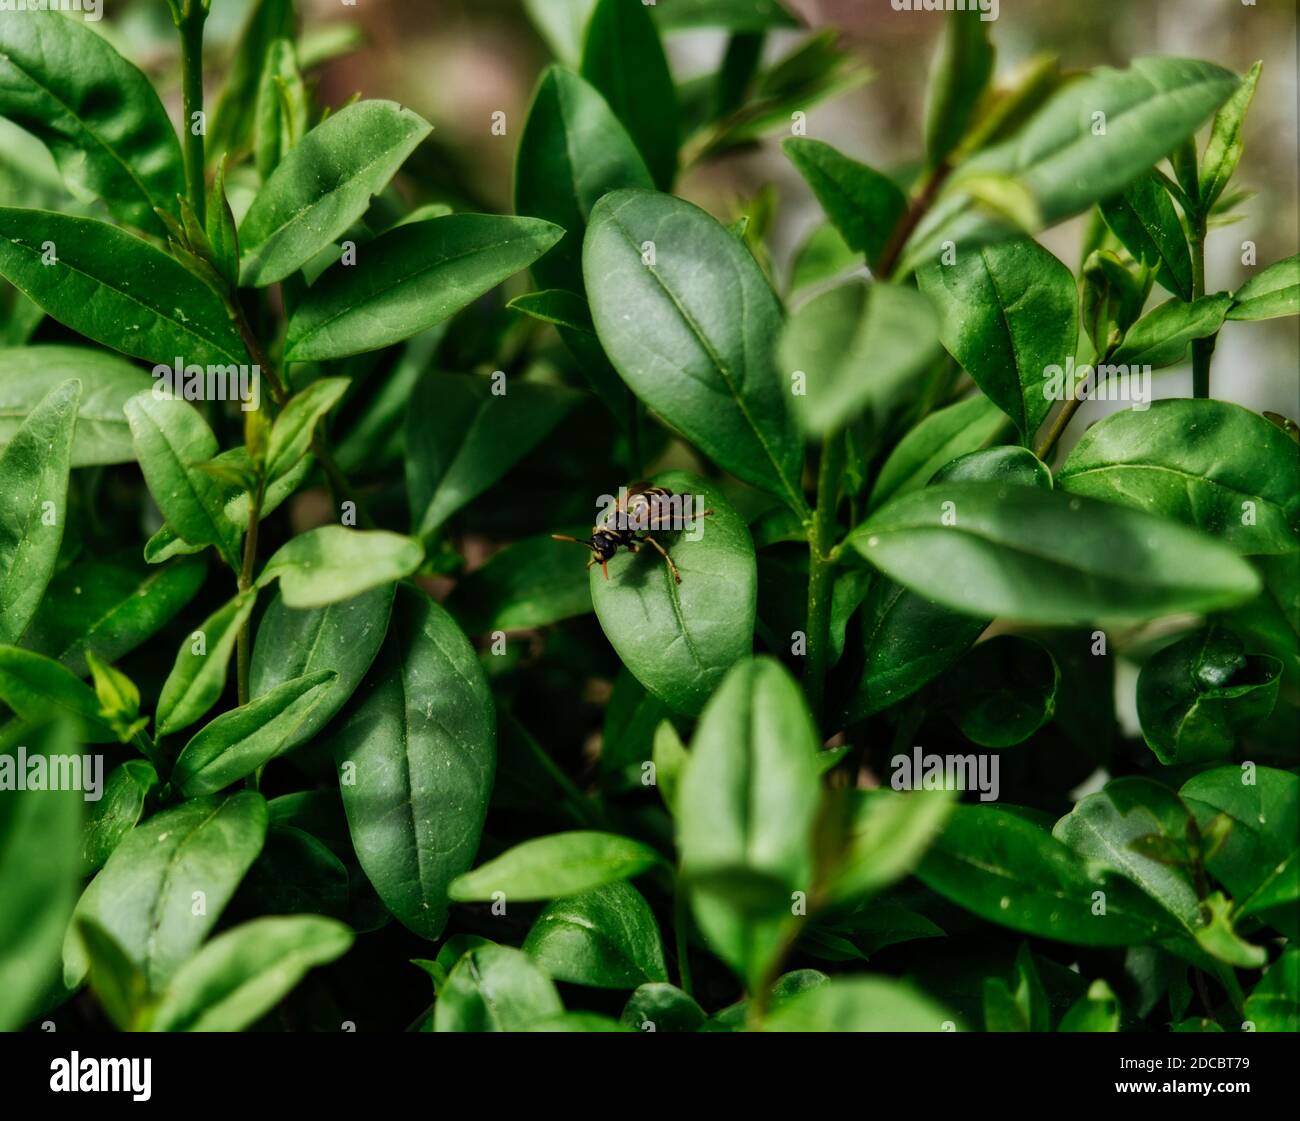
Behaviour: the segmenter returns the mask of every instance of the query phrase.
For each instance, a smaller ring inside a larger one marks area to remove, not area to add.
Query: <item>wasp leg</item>
[[[660,521],[652,519],[647,527],[648,530],[672,530],[684,528],[696,519],[711,516],[715,513],[711,508],[703,511],[693,511],[687,518],[683,519],[685,524],[681,526],[674,526],[670,524],[674,517],[670,514]]]
[[[640,540],[654,547],[661,555],[665,561],[672,576],[677,584],[681,584],[682,580],[680,573],[668,553],[658,541],[651,537],[645,537]]]

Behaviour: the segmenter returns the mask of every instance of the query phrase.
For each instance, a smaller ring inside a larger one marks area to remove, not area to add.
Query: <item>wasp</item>
[[[594,526],[590,538],[583,539],[555,534],[552,539],[582,544],[593,553],[586,568],[600,562],[605,579],[609,579],[608,563],[622,548],[636,554],[647,543],[662,556],[676,584],[682,583],[681,574],[666,550],[651,534],[658,531],[676,530],[684,527],[673,523],[680,513],[680,502],[673,503],[674,494],[668,488],[639,483],[627,489],[626,505],[621,499],[615,503],[615,517],[605,524]],[[701,512],[692,512],[688,520],[711,516],[715,511],[707,509]]]

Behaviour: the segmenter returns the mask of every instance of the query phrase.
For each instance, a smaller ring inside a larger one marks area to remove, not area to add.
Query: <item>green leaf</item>
[[[235,153],[252,146],[254,135],[256,98],[260,80],[272,43],[280,38],[295,36],[294,0],[253,0],[244,23],[229,55],[230,62],[210,120],[206,146],[209,153]]]
[[[658,0],[653,10],[660,27],[666,31],[676,31],[704,27],[721,28],[734,32],[759,32],[771,29],[794,28],[798,26],[798,22],[779,0]]]
[[[356,265],[336,264],[319,277],[295,310],[289,324],[285,356],[291,362],[332,359],[377,350],[413,336],[445,320],[538,259],[558,241],[563,231],[550,223],[535,219],[479,214],[454,214],[398,226],[363,246]]]
[[[1142,668],[1137,684],[1137,707],[1144,737],[1161,762],[1168,765],[1219,759],[1232,753],[1241,729],[1267,717],[1276,702],[1282,665],[1269,655],[1246,655],[1241,638],[1221,627],[1207,627],[1168,646],[1151,657]]]
[[[1083,269],[1081,300],[1082,325],[1096,352],[1101,355],[1109,354],[1140,315],[1147,294],[1134,275],[1112,251],[1100,249],[1089,254]]]
[[[549,534],[521,539],[491,557],[485,565],[459,580],[446,605],[469,634],[482,634],[497,630],[520,630],[544,626],[593,611],[592,598],[587,575],[576,561],[571,545],[554,541]]]
[[[89,743],[114,743],[118,738],[115,731],[100,718],[100,703],[93,690],[62,665],[41,655],[17,647],[0,645],[0,700],[24,720],[39,724],[56,714],[74,718],[73,726]]]
[[[697,715],[721,678],[734,663],[751,653],[756,599],[757,576],[753,547],[747,528],[716,487],[697,476],[677,471],[655,476],[654,485],[667,487],[677,496],[691,496],[691,518],[684,529],[654,532],[681,574],[681,584],[675,582],[660,554],[651,546],[641,546],[635,555],[623,551],[608,562],[608,580],[599,564],[590,569],[591,596],[600,624],[615,651],[642,684],[670,707],[686,715]],[[699,517],[706,510],[714,511],[707,517]],[[684,501],[681,522],[686,522]]]
[[[493,700],[473,648],[446,612],[421,591],[400,587],[386,640],[350,712],[331,737],[351,837],[362,868],[387,908],[409,928],[425,938],[437,938],[447,921],[449,884],[472,864],[476,853],[495,770],[496,722]]]
[[[1182,611],[1202,612],[1243,602],[1258,592],[1258,579],[1247,563],[1224,546],[1201,533],[1145,513],[1058,492],[992,483],[946,483],[892,500],[850,535],[849,542],[885,573],[917,593],[972,616],[1004,616],[1039,623],[1082,624],[1098,619],[1147,619]]]
[[[313,128],[276,168],[257,195],[238,228],[241,253],[240,285],[263,287],[284,279],[337,239],[364,213],[373,195],[378,194],[432,128],[423,118],[391,101],[369,100],[348,105]]]
[[[600,988],[632,989],[646,982],[666,982],[667,975],[659,929],[651,909],[639,892],[626,882],[615,882],[585,894],[553,901],[537,916],[522,947],[553,979]]]
[[[584,298],[572,292],[561,289],[546,289],[522,294],[512,299],[507,306],[512,309],[521,311],[533,318],[570,331],[581,332],[594,338],[595,330],[591,320],[589,308]]]
[[[92,874],[102,867],[124,836],[138,824],[147,800],[156,793],[160,780],[152,765],[142,760],[128,758],[110,773],[105,781],[101,798],[91,804],[87,812],[82,837],[82,874]]]
[[[224,155],[219,162],[207,195],[205,236],[207,240],[213,266],[224,283],[233,290],[238,280],[238,258],[239,254],[237,226],[226,192],[226,164]]]
[[[279,578],[280,595],[285,605],[292,608],[315,608],[353,598],[368,590],[405,578],[418,568],[424,557],[423,546],[414,539],[382,530],[365,531],[327,525],[298,535],[281,547],[264,566],[255,586],[262,588]]]
[[[67,496],[72,447],[82,387],[81,381],[68,380],[45,393],[0,452],[0,643],[17,641],[35,615],[58,559],[67,513]]]
[[[135,458],[129,431],[122,409],[127,399],[151,385],[145,373],[114,355],[84,347],[43,344],[0,350],[0,445],[10,442],[28,415],[52,391],[72,379],[80,380],[84,391],[77,407],[75,432],[71,453],[71,466],[77,467],[127,462]]]
[[[850,248],[865,256],[869,264],[875,264],[907,206],[906,196],[891,179],[868,166],[851,159],[823,141],[791,137],[782,143],[783,151],[810,186],[827,216]]]
[[[1204,830],[1216,815],[1225,814],[1233,823],[1224,845],[1206,859],[1211,874],[1230,891],[1242,915],[1256,914],[1296,937],[1295,903],[1300,897],[1300,855],[1296,839],[1300,831],[1300,778],[1287,771],[1247,764],[1240,767],[1226,766],[1201,772],[1183,785],[1180,794]]]
[[[664,719],[656,726],[652,742],[652,760],[655,770],[656,784],[666,807],[675,817],[678,792],[682,774],[688,759],[688,753],[671,721]]]
[[[1227,318],[1235,320],[1259,320],[1300,314],[1300,253],[1274,263],[1253,276],[1234,293]]]
[[[523,0],[523,6],[529,18],[555,55],[563,62],[576,64],[580,55],[586,27],[596,0]]]
[[[1110,415],[1086,431],[1057,473],[1057,482],[1065,490],[1141,509],[1195,526],[1218,537],[1244,554],[1293,552],[1300,548],[1300,453],[1281,430],[1253,412],[1230,403],[1205,399],[1173,399],[1154,402],[1147,411],[1126,410]]]
[[[258,85],[255,106],[254,143],[256,168],[260,177],[264,182],[308,129],[308,100],[291,38],[278,38],[270,43],[265,63]]]
[[[95,921],[82,917],[77,922],[78,933],[89,956],[89,983],[100,1005],[117,1028],[124,1032],[136,1030],[136,1025],[143,1017],[148,1001],[148,986],[142,971],[130,959],[116,940]]]
[[[680,784],[677,802],[682,875],[690,886],[692,907],[700,928],[711,947],[752,988],[760,983],[775,960],[793,919],[795,894],[811,891],[813,822],[820,802],[820,778],[815,759],[820,739],[797,683],[781,665],[768,657],[739,662],[726,676],[703,711]],[[745,888],[751,878],[762,888],[751,895]]]
[[[1000,977],[986,977],[984,981],[983,1002],[986,1030],[990,1032],[1043,1032],[1051,1030],[1048,998],[1028,945],[1024,943],[1017,954],[1014,992]]]
[[[427,374],[417,385],[408,407],[406,434],[406,479],[414,534],[428,541],[452,514],[490,488],[548,435],[581,399],[578,393],[558,387],[517,380],[504,382],[474,375],[438,373]]]
[[[310,741],[340,710],[357,689],[377,655],[387,633],[396,587],[393,583],[374,588],[355,597],[310,609],[296,609],[286,605],[281,595],[276,594],[260,620],[252,652],[250,672],[250,694],[257,699],[293,679],[333,671],[337,675],[285,745],[283,752]]]
[[[1240,82],[1233,73],[1208,62],[1160,57],[1137,58],[1126,71],[1101,67],[1079,80],[1063,83],[1023,127],[966,162],[948,181],[928,217],[921,222],[910,241],[904,265],[937,256],[945,240],[969,247],[980,240],[1013,232],[1005,222],[982,215],[962,181],[1001,174],[1019,180],[1036,201],[1044,224],[1052,225],[1121,190],[1174,149],[1232,94]]]
[[[883,431],[926,369],[940,356],[938,319],[927,300],[914,290],[885,284],[853,281],[817,295],[794,313],[780,337],[780,363],[790,378],[799,378],[794,396],[795,414],[805,432],[820,436],[841,427],[865,410],[873,432]]]
[[[926,485],[939,469],[958,457],[981,449],[994,441],[1006,424],[1005,416],[987,396],[981,394],[933,412],[904,435],[891,452],[877,474],[870,496],[869,507],[875,509],[890,498],[909,493]]]
[[[311,444],[316,424],[341,398],[350,384],[348,379],[327,377],[316,381],[289,400],[274,421],[267,446],[265,471],[268,480],[275,480],[286,474],[306,453]]]
[[[973,7],[966,11],[950,11],[945,22],[945,32],[932,66],[926,117],[926,148],[930,167],[939,167],[962,140],[977,117],[994,71],[996,52],[989,39],[987,21],[984,13]]]
[[[17,1031],[42,1005],[57,976],[60,943],[74,904],[80,878],[82,798],[73,790],[8,790],[0,798],[0,1031]],[[81,750],[68,726],[55,722],[35,731],[29,726],[9,726],[0,738],[7,757],[20,743],[28,748],[29,756],[67,754]]]
[[[828,900],[835,904],[861,902],[910,873],[915,867],[951,812],[953,797],[950,793],[922,790],[902,794],[888,789],[850,791],[845,836],[840,855],[828,878]]]
[[[50,581],[49,590],[23,636],[24,646],[60,661],[80,677],[88,672],[86,656],[91,649],[108,661],[115,661],[154,635],[186,606],[202,585],[207,565],[199,558],[185,558],[156,567],[143,564],[135,548],[101,557],[87,557],[64,568]]]
[[[974,647],[937,681],[931,691],[932,703],[943,710],[959,727],[963,735],[973,743],[990,748],[1011,747],[1025,742],[1053,717],[1061,674],[1048,648],[1030,639],[1012,635],[998,635]]]
[[[120,55],[106,39],[77,18],[33,8],[21,19],[7,19],[0,28],[0,114],[31,132],[49,148],[69,189],[80,199],[101,199],[117,219],[159,235],[166,231],[154,208],[177,215],[176,197],[185,190],[181,149],[165,110],[146,75]]]
[[[515,211],[554,223],[565,232],[560,242],[531,267],[540,286],[583,293],[582,244],[588,217],[599,199],[612,190],[634,187],[649,189],[654,185],[642,156],[607,102],[587,81],[561,66],[547,67],[539,81],[519,145],[514,194]]]
[[[302,724],[328,693],[337,676],[333,671],[327,670],[287,681],[247,704],[221,714],[190,739],[177,758],[172,775],[172,784],[188,798],[214,793],[257,770],[297,741]]]
[[[450,897],[458,901],[491,900],[499,891],[509,900],[519,902],[579,895],[638,875],[662,863],[662,857],[649,846],[616,834],[591,831],[574,831],[533,838],[515,846],[496,858],[458,877],[451,885]]]
[[[129,400],[124,406],[136,453],[149,490],[167,522],[182,539],[194,546],[214,545],[231,569],[238,569],[240,530],[224,515],[225,483],[199,467],[217,455],[218,445],[214,434],[198,411],[185,401],[144,391]]]
[[[1061,1032],[1118,1032],[1120,1028],[1120,1009],[1118,999],[1104,980],[1096,980],[1090,985],[1086,997],[1075,1003],[1062,1019],[1056,1031]]]
[[[1157,269],[1156,280],[1185,302],[1193,298],[1192,264],[1187,238],[1172,201],[1161,180],[1152,172],[1137,179],[1120,194],[1102,202],[1100,210],[1108,226],[1137,261]]]
[[[1087,946],[1112,946],[1141,944],[1179,932],[1173,920],[1127,881],[1091,866],[1045,829],[1010,809],[984,805],[956,805],[943,831],[922,862],[916,874],[928,887],[987,921],[1037,936]]]
[[[129,355],[166,365],[246,366],[249,362],[245,347],[220,297],[182,264],[148,242],[104,222],[51,212],[0,207],[0,273],[60,322],[95,341]]]
[[[346,953],[353,941],[353,932],[338,921],[313,915],[259,918],[235,927],[209,942],[178,970],[159,1000],[149,1022],[150,1031],[240,1031],[255,1022],[292,989],[311,968],[331,962]]]
[[[238,634],[250,617],[256,601],[256,590],[236,596],[207,618],[196,631],[186,637],[172,669],[162,687],[156,711],[156,726],[158,735],[172,734],[199,720],[220,698],[226,684],[229,662]]]
[[[801,488],[802,446],[772,354],[781,324],[780,306],[748,249],[710,216],[687,202],[651,192],[627,190],[607,194],[594,208],[584,247],[584,271],[593,318],[601,343],[616,369],[641,400],[719,464],[747,482],[783,498],[796,512],[806,510]]]
[[[675,986],[660,982],[641,984],[631,995],[621,1014],[621,1023],[637,1031],[676,1032],[693,1032],[699,1030],[706,1018],[704,1012],[693,998]]]
[[[929,263],[918,271],[919,286],[940,313],[942,343],[984,391],[1015,423],[1024,441],[1028,441],[1053,405],[1045,390],[1049,366],[1062,367],[1074,351],[1078,334],[1076,285],[1070,271],[1057,258],[1030,239],[1020,239],[959,251],[954,264]]]
[[[1290,948],[1283,953],[1264,975],[1247,999],[1245,1006],[1245,1018],[1255,1025],[1255,1030],[1293,1032],[1300,1030],[1300,949]]]
[[[564,1009],[553,982],[528,955],[512,947],[489,945],[468,951],[452,970],[434,1008],[434,1030],[440,1032],[518,1031],[529,1029],[533,1024],[562,1014]]]
[[[677,98],[672,77],[652,17],[645,6],[616,0],[599,0],[588,21],[581,62],[581,74],[604,98],[636,144],[659,189],[670,190],[676,172],[679,137]]]
[[[836,978],[814,989],[792,996],[775,1009],[765,1022],[764,1029],[770,1032],[938,1032],[955,1030],[956,1016],[908,984],[888,978],[857,976]]]
[[[1244,148],[1242,129],[1245,116],[1253,98],[1262,67],[1262,62],[1255,62],[1232,95],[1216,113],[1203,157],[1199,183],[1199,201],[1202,212],[1207,215],[1223,193],[1238,165]]]
[[[164,985],[204,940],[263,846],[267,820],[266,804],[259,794],[243,791],[224,800],[213,798],[195,799],[152,816],[125,836],[78,902],[75,915],[95,921],[117,940],[132,962],[142,969],[152,989]],[[89,962],[76,931],[70,928],[64,943],[64,983],[74,988],[85,974]]]
[[[1174,299],[1159,305],[1136,322],[1126,333],[1122,343],[1109,360],[1112,366],[1149,367],[1156,369],[1173,365],[1182,361],[1192,340],[1214,335],[1222,325],[1233,298],[1228,293],[1219,293],[1187,303]]]

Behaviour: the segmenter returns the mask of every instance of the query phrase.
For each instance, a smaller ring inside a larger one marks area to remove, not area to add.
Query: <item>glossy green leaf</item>
[[[265,469],[267,478],[273,480],[285,475],[306,453],[311,444],[316,424],[340,400],[350,384],[346,378],[321,378],[289,400],[275,420],[268,440]]]
[[[576,831],[533,838],[513,847],[501,855],[458,877],[451,885],[450,897],[459,901],[491,900],[499,891],[509,900],[520,901],[562,898],[582,894],[638,875],[661,863],[662,859],[656,851],[643,843],[615,834],[591,831]]]
[[[824,142],[805,138],[791,138],[783,142],[783,151],[810,186],[826,214],[849,247],[873,263],[877,260],[895,226],[906,208],[906,199],[901,189],[891,179],[868,166],[851,159]]]
[[[581,74],[604,98],[636,144],[659,189],[669,190],[677,169],[678,117],[676,89],[650,11],[643,5],[627,4],[620,0],[599,0],[588,22],[581,63]]]
[[[1199,183],[1199,203],[1204,213],[1208,213],[1221,196],[1236,170],[1244,148],[1242,130],[1245,117],[1254,95],[1262,67],[1257,61],[1246,74],[1237,88],[1216,114],[1202,160]]]
[[[195,799],[152,816],[126,835],[81,897],[75,913],[95,921],[113,936],[155,989],[166,983],[202,943],[261,849],[265,837],[267,817],[266,804],[259,794],[243,791],[224,800],[213,798]],[[76,932],[70,929],[64,944],[64,982],[71,988],[85,975],[88,960]]]
[[[92,874],[102,867],[123,837],[138,824],[147,800],[157,792],[159,777],[151,764],[139,759],[127,759],[106,777],[101,798],[88,806],[82,837],[82,874]]]
[[[0,350],[0,445],[10,442],[25,419],[49,393],[73,378],[82,383],[70,463],[74,467],[126,462],[135,458],[129,430],[122,410],[126,400],[151,384],[144,372],[113,355],[88,348],[46,344]]]
[[[1102,202],[1100,209],[1107,224],[1134,259],[1156,270],[1156,280],[1183,301],[1191,301],[1193,293],[1191,256],[1185,232],[1168,193],[1160,179],[1153,172],[1137,179],[1120,194]]]
[[[240,530],[224,515],[225,483],[199,467],[217,455],[218,447],[214,434],[198,411],[185,401],[144,392],[128,400],[125,409],[138,459],[150,492],[170,527],[191,546],[213,545],[232,568],[238,568]]]
[[[346,106],[312,129],[284,159],[263,186],[239,226],[241,255],[240,284],[262,287],[284,279],[343,234],[430,131],[431,126],[415,113],[390,101],[366,100]]]
[[[772,964],[792,920],[794,893],[809,892],[812,873],[812,825],[820,800],[820,781],[815,759],[820,739],[799,687],[787,671],[772,659],[762,658],[738,663],[723,680],[701,716],[678,792],[678,819],[682,874],[691,887],[691,903],[701,931],[715,952],[750,986],[758,984]],[[752,896],[741,887],[750,877],[770,883]]]
[[[520,142],[514,194],[515,211],[557,224],[565,233],[559,243],[531,267],[540,286],[583,293],[582,239],[591,210],[605,193],[622,188],[651,188],[654,184],[641,154],[607,102],[593,86],[568,69],[553,66],[544,71],[537,87]]]
[[[418,334],[447,319],[508,278],[527,267],[559,241],[562,231],[550,223],[533,219],[480,214],[453,214],[398,226],[361,248],[356,265],[337,264],[320,276],[291,316],[286,343],[286,361],[333,359],[379,349]]]
[[[74,728],[90,743],[111,743],[117,741],[117,735],[100,717],[100,703],[94,691],[60,663],[25,649],[0,645],[0,700],[23,720],[39,724],[57,714],[73,719]]]
[[[917,271],[921,290],[940,312],[942,343],[991,399],[1013,420],[1025,441],[1029,440],[1053,404],[1046,391],[1049,366],[1063,367],[1074,351],[1078,335],[1076,286],[1070,271],[1055,257],[1032,240],[1021,239],[960,251],[954,264],[933,263]]]
[[[1246,655],[1241,638],[1223,628],[1210,626],[1164,648],[1145,662],[1138,680],[1137,705],[1144,737],[1163,764],[1212,760],[1230,755],[1241,729],[1268,716],[1277,700],[1281,663],[1268,655]]]
[[[419,542],[409,537],[381,530],[355,530],[335,525],[327,525],[298,535],[279,549],[265,565],[257,581],[257,588],[265,587],[278,578],[280,582],[280,595],[285,605],[292,608],[315,608],[353,598],[370,589],[400,580],[415,571],[423,560],[424,552]]]
[[[626,1026],[638,1031],[675,1032],[693,1032],[699,1030],[705,1020],[704,1012],[693,998],[675,986],[661,982],[651,982],[639,986],[631,995],[621,1014],[621,1022]]]
[[[355,597],[312,608],[298,609],[287,606],[280,594],[273,599],[260,620],[252,652],[249,680],[251,697],[260,698],[293,679],[331,671],[337,675],[285,745],[284,752],[311,740],[339,711],[356,690],[375,659],[387,633],[396,588],[392,583],[371,589]]]
[[[45,393],[7,443],[0,450],[0,643],[15,642],[27,628],[53,575],[64,533],[70,463],[82,383],[70,379]]]
[[[177,214],[176,198],[185,188],[180,146],[164,108],[147,77],[81,19],[31,7],[20,19],[6,19],[0,27],[0,115],[30,131],[48,146],[67,185],[78,198],[102,200],[118,219],[158,235],[166,231],[154,208]]]
[[[1006,424],[1005,416],[987,396],[980,394],[972,398],[936,411],[928,416],[904,435],[885,461],[875,479],[869,501],[870,508],[874,509],[890,498],[903,495],[926,485],[939,469],[958,457],[980,449],[993,442]]]
[[[6,790],[0,798],[0,1030],[17,1031],[42,1005],[57,975],[60,943],[74,904],[80,879],[82,798],[76,791]],[[69,727],[55,723],[33,733],[30,727],[8,728],[0,738],[6,756],[24,744],[31,754],[61,754],[80,750]]]
[[[49,590],[23,637],[24,646],[58,660],[81,677],[87,673],[86,652],[92,650],[112,662],[139,646],[174,618],[192,599],[203,582],[206,566],[200,557],[183,558],[158,566],[150,566],[141,561],[135,548],[100,557],[87,557],[64,568],[50,581]]]
[[[1242,553],[1288,553],[1300,548],[1300,450],[1282,431],[1255,413],[1228,402],[1203,399],[1176,399],[1153,402],[1147,411],[1123,410],[1088,428],[1056,474],[1062,489],[1144,510],[1193,525],[1222,538]]]
[[[126,354],[165,365],[246,366],[250,362],[243,343],[219,296],[183,265],[147,241],[100,221],[48,212],[0,207],[0,273],[53,317],[88,338]]]
[[[388,909],[408,927],[425,938],[437,938],[447,920],[449,884],[470,866],[476,854],[495,769],[496,723],[493,701],[473,648],[448,614],[423,592],[404,586],[399,589],[387,638],[347,717],[331,736],[350,833],[361,867]]]
[[[667,980],[662,944],[656,919],[641,894],[627,882],[614,882],[588,893],[553,901],[537,916],[522,947],[550,976],[557,980],[603,988],[632,989],[646,982],[663,982]]]
[[[798,380],[793,399],[796,416],[807,433],[824,434],[840,427],[865,411],[875,431],[882,430],[933,361],[940,355],[938,320],[926,299],[915,291],[897,286],[853,281],[820,294],[794,312],[780,339],[780,362],[787,375]]]
[[[340,922],[314,915],[257,918],[223,933],[205,945],[176,972],[158,1002],[149,1021],[150,1031],[242,1031],[267,1012],[298,983],[304,974],[345,954],[353,942],[353,933]]]
[[[207,618],[198,629],[184,640],[172,670],[163,685],[156,711],[156,727],[159,735],[172,734],[197,721],[217,702],[225,688],[230,658],[239,632],[247,623],[257,599],[254,591],[238,595]]]
[[[328,693],[337,676],[333,671],[324,670],[307,676],[290,680],[245,705],[229,710],[213,720],[188,741],[175,762],[171,782],[188,798],[214,793],[257,770],[296,741],[302,724]]]
[[[415,536],[428,539],[458,510],[500,480],[513,465],[533,450],[581,399],[577,392],[527,381],[502,382],[473,375],[431,373],[420,380],[409,403],[406,430],[406,480]]]
[[[888,978],[858,976],[837,978],[812,990],[791,997],[780,1005],[765,1022],[765,1030],[772,1032],[939,1032],[955,1030],[956,1016],[908,984]]]
[[[1232,304],[1227,313],[1227,318],[1235,320],[1259,320],[1300,314],[1300,254],[1274,263],[1253,276],[1233,294]]]
[[[1159,305],[1133,324],[1109,362],[1114,366],[1163,368],[1181,362],[1191,342],[1214,334],[1220,329],[1233,298],[1224,292],[1187,303],[1174,299]]]
[[[787,401],[788,389],[772,358],[781,323],[780,308],[762,273],[745,246],[705,212],[684,201],[650,192],[628,190],[610,193],[594,208],[584,247],[584,272],[593,318],[601,343],[616,369],[641,400],[719,464],[742,479],[783,498],[795,511],[805,509],[801,488],[802,448]]]
[[[996,51],[989,39],[989,23],[977,6],[969,6],[967,11],[950,11],[946,19],[944,35],[932,66],[926,117],[926,146],[930,167],[938,167],[959,144],[977,117],[994,71]]]
[[[528,955],[512,947],[491,945],[474,949],[466,953],[452,970],[434,1008],[434,1031],[444,1032],[522,1031],[540,1021],[563,1014],[564,1009],[553,982]]]
[[[1008,809],[984,805],[956,805],[944,830],[921,863],[916,875],[930,888],[982,918],[1033,935],[1088,946],[1136,945],[1178,933],[1179,927],[1167,914],[1126,880],[1092,867],[1044,828]]]
[[[554,541],[549,534],[521,539],[498,553],[483,566],[459,581],[446,605],[468,633],[481,634],[496,630],[519,630],[548,625],[593,611],[591,590],[581,557],[570,544]]]
[[[1053,717],[1061,674],[1049,650],[1033,640],[1014,635],[999,635],[975,646],[936,682],[932,689],[932,703],[941,708],[958,726],[965,738],[983,747],[1000,748],[1022,744]]]
[[[643,685],[678,713],[697,715],[726,671],[752,650],[757,575],[752,541],[743,522],[714,485],[682,471],[657,475],[652,482],[692,499],[690,520],[684,529],[654,532],[680,572],[681,584],[675,582],[660,554],[651,546],[642,546],[635,555],[623,551],[609,561],[607,580],[599,563],[591,568],[590,589],[598,620],[615,651]],[[714,513],[701,519],[704,510]]]
[[[1258,577],[1240,557],[1205,535],[1145,513],[1058,492],[992,483],[946,483],[892,500],[850,535],[849,543],[899,583],[952,609],[986,617],[1002,615],[1039,623],[1084,624],[1097,618],[1144,619],[1180,611],[1205,611],[1249,600],[1258,590]]]
[[[230,63],[210,118],[206,147],[211,154],[234,153],[251,146],[254,136],[256,97],[260,80],[272,43],[281,38],[293,36],[295,31],[294,0],[252,0],[230,56]]]
[[[1300,950],[1292,948],[1285,951],[1263,976],[1247,999],[1244,1011],[1247,1020],[1254,1025],[1255,1030],[1293,1032],[1300,1030]]]

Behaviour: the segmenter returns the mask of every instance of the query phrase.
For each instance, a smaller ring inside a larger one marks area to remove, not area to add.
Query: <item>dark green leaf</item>
[[[587,574],[571,545],[555,541],[548,535],[521,539],[495,555],[486,564],[459,581],[446,605],[468,633],[481,634],[496,630],[518,630],[544,626],[592,611],[592,598]]]
[[[156,791],[159,785],[159,778],[152,765],[142,760],[128,760],[123,762],[110,773],[105,782],[101,798],[89,806],[83,831],[82,874],[93,874],[105,863],[123,837],[138,824],[146,802]]]
[[[253,0],[230,56],[230,64],[212,114],[207,137],[207,150],[212,153],[235,153],[250,147],[253,141],[257,90],[271,44],[278,39],[295,35],[294,0]]]
[[[36,653],[15,647],[0,645],[0,700],[24,720],[39,724],[56,714],[72,718],[74,728],[90,743],[109,743],[118,741],[117,734],[100,717],[100,702],[92,689],[61,664]]]
[[[638,1031],[691,1032],[698,1031],[705,1021],[705,1013],[692,997],[671,984],[659,982],[643,984],[633,992],[623,1010],[621,1020],[624,1025]]]
[[[1191,257],[1185,232],[1163,183],[1153,172],[1136,180],[1120,194],[1102,202],[1100,209],[1109,227],[1137,261],[1157,270],[1156,280],[1181,300],[1190,301],[1193,296]]]
[[[989,40],[987,14],[970,5],[967,11],[950,10],[945,23],[945,33],[932,67],[926,119],[926,149],[931,167],[938,167],[959,144],[976,118],[993,75],[996,52]]]
[[[468,951],[452,970],[434,1008],[434,1031],[443,1032],[522,1031],[540,1021],[561,1015],[564,1009],[553,982],[527,954],[507,946],[488,945]]]
[[[602,988],[631,989],[647,982],[666,982],[667,976],[661,940],[656,919],[641,894],[627,882],[615,882],[588,893],[557,900],[545,908],[534,922],[522,947],[554,979]]]
[[[998,635],[972,648],[932,688],[932,703],[944,710],[972,743],[991,748],[1010,747],[1024,742],[1052,718],[1061,674],[1049,650],[1033,640],[1011,635]]]
[[[1245,1005],[1245,1017],[1255,1026],[1255,1030],[1293,1032],[1300,1030],[1300,950],[1292,948],[1285,951],[1269,969],[1253,990]]]
[[[1220,329],[1233,298],[1227,293],[1220,293],[1187,303],[1174,299],[1159,305],[1136,322],[1127,332],[1122,343],[1109,360],[1112,366],[1149,367],[1156,369],[1180,363],[1193,340],[1213,335]]]

